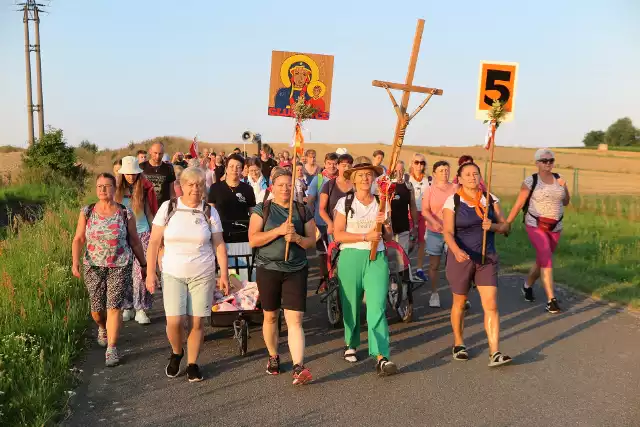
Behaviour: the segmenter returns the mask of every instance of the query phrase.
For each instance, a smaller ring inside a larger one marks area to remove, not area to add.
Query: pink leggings
[[[541,268],[552,268],[552,257],[560,239],[560,232],[547,232],[542,230],[537,227],[530,226],[526,226],[526,230],[530,241],[536,252],[536,264]]]

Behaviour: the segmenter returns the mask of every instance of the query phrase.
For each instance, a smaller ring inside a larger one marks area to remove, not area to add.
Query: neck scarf
[[[476,194],[475,198],[473,198],[464,192],[463,188],[460,188],[457,192],[461,199],[462,199],[469,204],[473,204],[475,209],[476,214],[481,218],[484,219],[484,215],[486,208],[481,205],[481,200],[483,193],[478,190]]]
[[[424,171],[419,177],[415,175],[414,176],[413,170],[410,172],[411,176],[412,177],[413,177],[415,181],[420,182],[424,179],[425,175]]]
[[[322,171],[322,176],[326,178],[327,179],[333,179],[337,177],[337,172],[333,175],[329,174],[329,173],[326,169]]]

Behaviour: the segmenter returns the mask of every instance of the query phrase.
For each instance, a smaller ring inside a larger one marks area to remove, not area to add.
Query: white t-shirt
[[[413,186],[414,195],[416,203],[419,211],[422,205],[422,199],[425,191],[430,185],[427,174],[425,175],[421,181],[417,181],[414,177],[410,175],[409,179],[409,183]]]
[[[164,253],[162,261],[163,271],[172,276],[179,278],[191,278],[214,273],[215,269],[215,256],[211,239],[211,233],[222,233],[223,229],[219,215],[216,209],[212,207],[208,222],[201,213],[193,213],[194,209],[183,204],[180,196],[177,200],[176,209],[164,231]],[[153,221],[154,225],[165,226],[168,209],[170,201],[166,201],[160,207]],[[204,202],[198,210],[204,211]]]
[[[536,187],[531,195],[529,210],[525,215],[525,224],[533,227],[537,227],[537,221],[534,217],[541,217],[552,218],[558,220],[563,216],[564,208],[565,187],[558,184],[556,177],[552,184],[545,184],[538,175]],[[531,190],[533,183],[533,176],[528,176],[524,181],[525,186]],[[561,231],[563,227],[561,220],[552,231]]]
[[[363,205],[355,196],[351,207],[353,218],[350,213],[347,219],[346,232],[357,234],[365,234],[371,231],[376,224],[376,217],[379,210],[379,204],[375,198],[368,206]],[[364,241],[355,243],[343,243],[340,245],[341,249],[348,248],[360,249],[369,251],[371,248],[371,242]],[[342,197],[337,203],[335,207],[336,211],[346,216],[345,209],[346,197]],[[385,249],[383,240],[378,243],[377,251],[382,251]]]

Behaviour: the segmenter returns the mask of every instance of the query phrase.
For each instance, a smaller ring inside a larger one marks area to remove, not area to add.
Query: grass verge
[[[592,211],[581,209],[578,201],[576,208],[570,206],[565,212],[564,227],[559,246],[554,256],[554,279],[595,297],[617,302],[635,309],[640,309],[640,239],[640,223],[631,219],[618,217],[618,215],[606,215],[606,210]],[[534,262],[535,253],[528,239],[520,216],[509,238],[497,237],[497,244],[502,263],[522,272],[527,272]],[[509,212],[512,203],[504,203],[505,212]]]
[[[83,335],[89,321],[87,293],[81,283],[71,276],[71,244],[80,207],[76,199],[64,198],[57,203],[49,205],[42,220],[31,225],[23,224],[10,230],[0,245],[0,425],[48,425],[54,423],[58,414],[68,398],[67,391],[72,388],[74,373],[70,370],[73,361],[84,346]],[[48,186],[49,196],[55,191],[53,186]]]

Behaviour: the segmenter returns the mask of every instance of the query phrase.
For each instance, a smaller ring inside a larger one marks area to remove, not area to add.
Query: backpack
[[[170,199],[165,220],[165,227],[167,227],[173,215],[177,212],[190,212],[195,215],[196,214],[202,214],[211,229],[210,221],[209,221],[211,214],[211,206],[205,203],[204,210],[194,209],[177,209],[177,198],[172,198],[174,199]]]
[[[530,201],[533,193],[537,185],[538,181],[538,173],[534,173],[532,176],[532,186],[522,208],[523,216],[523,222],[527,221],[526,220],[526,215],[529,210]],[[560,178],[560,175],[554,172],[553,175],[556,180]],[[558,220],[558,222],[562,220],[563,216]],[[534,217],[536,220],[538,218]]]
[[[351,191],[347,192],[345,198],[346,196],[345,203],[345,216],[347,223],[349,218],[349,214],[351,211],[352,217],[355,212],[352,207],[353,202],[355,198],[355,191],[351,190]],[[374,196],[376,200],[377,203],[380,204],[380,200],[379,195],[375,194]]]
[[[129,243],[128,220],[127,207],[122,204],[115,202],[118,207],[119,213],[124,221],[127,241]],[[85,217],[88,221],[95,207],[95,203],[93,203],[88,206],[87,211]]]

